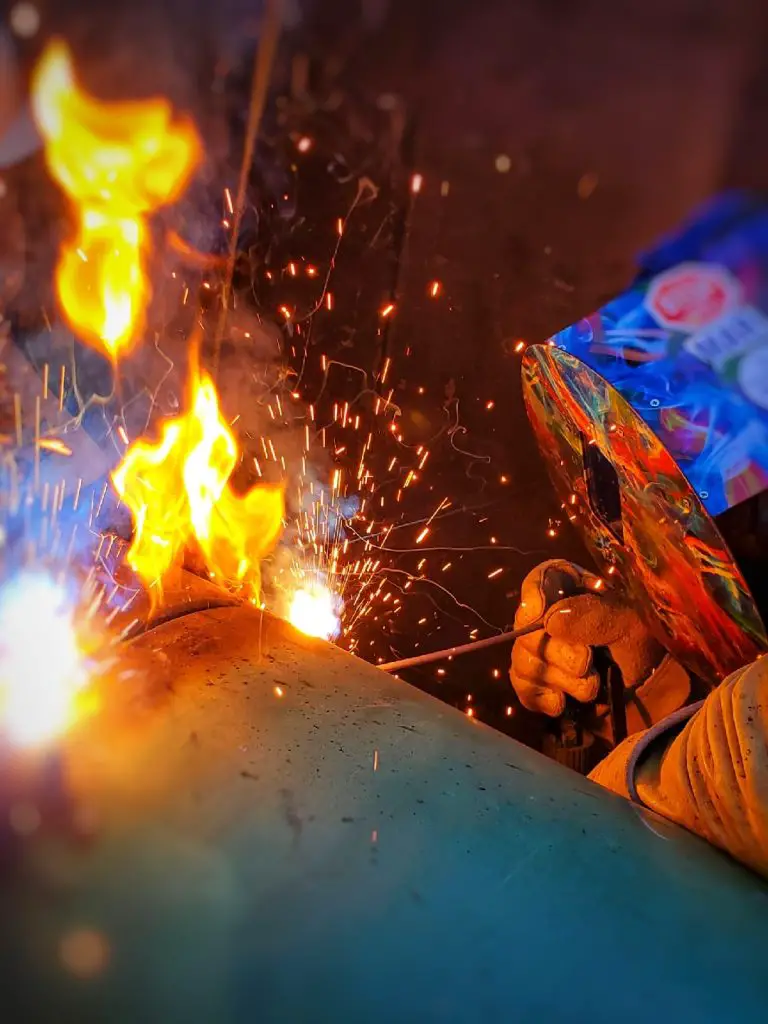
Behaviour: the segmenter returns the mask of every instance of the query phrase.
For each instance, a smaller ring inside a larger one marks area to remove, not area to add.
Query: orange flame
[[[283,485],[258,484],[244,495],[236,494],[228,483],[239,458],[237,443],[220,412],[214,383],[208,375],[193,371],[189,411],[165,423],[158,444],[137,441],[111,476],[116,490],[131,511],[135,537],[126,559],[147,587],[161,588],[164,575],[182,560],[185,551],[195,547],[202,553],[210,575],[256,602],[260,592],[260,561],[273,549],[281,533],[284,510]]]
[[[104,350],[113,360],[131,349],[141,332],[151,292],[146,266],[152,247],[147,216],[179,197],[199,159],[201,147],[195,127],[189,119],[175,118],[170,103],[162,98],[125,102],[101,102],[84,91],[76,82],[71,55],[63,41],[50,42],[33,74],[31,106],[44,141],[49,170],[70,199],[77,216],[76,236],[62,247],[56,275],[58,297],[69,326],[91,346]]]

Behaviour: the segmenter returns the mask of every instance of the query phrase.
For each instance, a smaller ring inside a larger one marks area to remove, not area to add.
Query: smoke
[[[339,503],[328,486],[334,466],[308,407],[297,395],[286,355],[292,324],[279,326],[263,311],[250,277],[276,232],[288,230],[295,211],[277,199],[286,193],[284,166],[262,147],[252,172],[239,244],[246,266],[239,259],[222,332],[220,315],[229,246],[227,205],[235,194],[243,148],[243,93],[235,117],[225,75],[239,64],[257,30],[260,9],[230,0],[232,15],[218,5],[169,0],[107,6],[95,0],[72,7],[62,1],[43,10],[43,32],[63,36],[71,47],[82,84],[101,99],[133,99],[162,94],[193,116],[204,142],[205,159],[184,199],[155,219],[155,255],[151,269],[153,293],[143,344],[115,371],[105,359],[80,345],[57,320],[53,301],[41,321],[15,315],[11,370],[0,382],[0,409],[5,433],[21,435],[3,464],[0,548],[6,569],[37,560],[58,559],[89,573],[96,565],[110,576],[131,534],[130,518],[109,485],[109,474],[138,437],[156,438],[162,421],[185,407],[193,341],[199,338],[202,367],[214,370],[222,408],[243,453],[232,484],[241,491],[263,480],[285,482],[286,522],[282,540],[262,573],[266,601],[277,602],[288,581],[307,572],[316,576],[327,571],[326,549],[343,537],[344,517],[354,513],[354,502]],[[54,227],[39,238],[41,254],[35,269],[49,287],[60,228]],[[40,437],[60,441],[69,454],[40,450]],[[43,289],[34,286],[32,299],[38,310]]]
[[[285,486],[286,523],[280,542],[263,567],[262,578],[265,601],[277,611],[286,611],[279,597],[298,579],[324,572],[325,554],[340,534],[343,513],[330,488],[333,466],[331,455],[321,443],[309,409],[294,389],[296,383],[285,356],[286,340],[281,330],[273,323],[259,317],[256,312],[241,305],[227,318],[225,337],[220,348],[217,383],[223,411],[237,437],[243,458],[236,474],[236,483],[243,489],[261,481],[282,481]]]
[[[214,75],[217,58],[226,39],[224,11],[218,4],[201,0],[117,0],[109,5],[97,0],[48,0],[43,9],[41,37],[59,36],[65,40],[73,53],[81,82],[87,90],[105,100],[139,99],[164,94],[177,108],[199,115],[203,113]]]

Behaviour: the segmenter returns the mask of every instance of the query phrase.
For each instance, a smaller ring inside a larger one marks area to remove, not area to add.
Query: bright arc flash
[[[295,628],[309,636],[330,640],[338,636],[340,629],[340,621],[336,611],[336,601],[331,591],[323,585],[317,583],[297,589],[292,597],[287,618]]]
[[[41,745],[63,733],[77,718],[79,696],[88,685],[90,676],[88,660],[80,642],[73,604],[64,587],[42,572],[24,572],[12,579],[0,591],[0,723],[11,741],[21,746],[30,747]]]
[[[76,224],[73,236],[61,249],[56,274],[58,301],[71,328],[86,342],[115,359],[129,351],[139,338],[151,293],[147,266],[152,247],[148,218],[161,207],[175,201],[183,191],[200,158],[202,144],[191,120],[176,116],[169,101],[161,97],[134,101],[104,102],[88,94],[78,83],[69,48],[60,40],[52,40],[45,49],[34,72],[31,87],[32,108],[38,128],[43,138],[48,169],[70,201]]]

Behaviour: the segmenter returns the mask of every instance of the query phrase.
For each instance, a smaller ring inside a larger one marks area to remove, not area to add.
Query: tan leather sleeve
[[[667,734],[662,734],[639,759],[633,776],[636,792],[642,804],[705,838],[764,875],[768,876],[768,657],[762,658],[733,674],[705,699],[701,707],[685,725]],[[592,772],[591,779],[628,797],[628,771],[634,750],[644,737],[640,733],[619,746]]]
[[[589,774],[590,779],[607,789],[630,800],[631,798],[627,785],[628,764],[635,748],[645,737],[645,732],[637,732],[630,736],[609,753]]]

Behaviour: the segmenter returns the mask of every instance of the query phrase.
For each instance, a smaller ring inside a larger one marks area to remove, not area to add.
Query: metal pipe
[[[121,1020],[280,1024],[334,1020],[386,1024],[394,1020],[471,1024],[492,1020],[588,1020],[601,1024],[646,1024],[650,1005],[661,1024],[685,1019],[763,1024],[768,997],[768,975],[761,964],[768,939],[767,886],[714,848],[373,667],[247,606],[201,610],[156,626],[125,645],[122,677],[104,699],[102,712],[71,731],[39,778],[17,763],[2,766],[0,869],[0,989],[12,995],[18,1020],[69,1022]],[[196,602],[195,582],[183,601]]]

